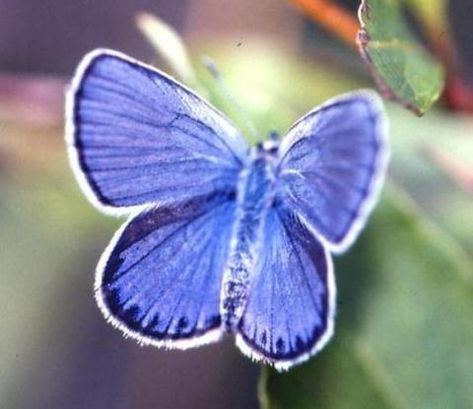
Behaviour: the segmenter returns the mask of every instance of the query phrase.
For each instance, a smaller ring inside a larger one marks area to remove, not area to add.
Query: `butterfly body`
[[[96,272],[95,293],[98,304],[108,321],[141,344],[184,349],[217,341],[226,333],[234,334],[240,350],[252,358],[285,370],[319,352],[333,334],[336,292],[331,255],[346,250],[361,231],[380,191],[387,163],[386,130],[381,102],[373,92],[356,92],[336,98],[310,112],[291,127],[280,143],[274,133],[263,143],[251,148],[233,125],[218,111],[191,91],[162,72],[115,51],[97,50],[86,56],[79,66],[68,95],[66,138],[72,166],[80,185],[91,202],[104,212],[128,216],[128,220],[116,233],[99,261]]]
[[[244,310],[251,281],[251,276],[257,256],[265,221],[268,211],[274,204],[274,199],[276,176],[276,172],[273,155],[270,151],[260,146],[252,149],[250,155],[251,159],[247,167],[241,171],[240,180],[238,184],[237,201],[238,205],[231,243],[230,255],[227,269],[224,274],[222,289],[222,308],[225,328],[233,331],[240,320]]]

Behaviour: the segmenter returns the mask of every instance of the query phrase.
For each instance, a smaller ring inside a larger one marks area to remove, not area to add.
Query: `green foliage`
[[[279,374],[271,370],[267,371],[262,386],[262,396],[267,409],[360,408],[400,408],[433,409],[473,407],[473,371],[471,365],[473,354],[473,327],[470,320],[473,315],[473,266],[458,247],[436,228],[426,222],[411,204],[392,187],[375,214],[368,228],[352,251],[336,263],[339,291],[335,340],[320,355],[306,364],[287,373]]]
[[[360,11],[360,22],[362,26],[359,37],[360,50],[371,70],[379,87],[386,96],[399,102],[420,115],[426,112],[439,97],[443,87],[444,77],[442,67],[418,42],[410,30],[401,12],[400,2],[396,0],[363,0]]]
[[[71,343],[84,333],[90,322],[90,316],[81,308],[77,309],[78,304],[83,307],[93,303],[92,288],[93,274],[98,254],[118,225],[118,221],[105,218],[92,208],[78,188],[65,160],[65,155],[50,157],[55,163],[47,173],[42,169],[29,169],[24,173],[14,169],[9,175],[0,175],[0,242],[0,256],[2,260],[0,279],[0,308],[2,315],[0,322],[0,407],[11,408],[25,408],[39,405],[38,396],[47,395],[52,382],[54,370],[59,367],[67,372],[67,365],[77,352],[72,349]],[[50,132],[51,141],[63,143],[62,134]],[[29,131],[31,140],[39,134]]]
[[[421,210],[424,217],[428,217],[436,221],[446,234],[459,241],[463,247],[473,255],[473,214],[470,195],[455,184],[429,158],[428,153],[431,148],[436,149],[445,154],[459,159],[473,170],[473,141],[471,137],[473,130],[471,118],[457,114],[443,112],[439,110],[431,110],[422,118],[415,117],[405,110],[391,104],[388,108],[391,126],[391,143],[392,151],[390,171],[390,176],[414,199]]]

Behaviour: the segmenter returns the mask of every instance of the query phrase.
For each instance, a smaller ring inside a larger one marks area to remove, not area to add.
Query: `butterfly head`
[[[256,156],[263,157],[269,159],[273,159],[277,158],[280,143],[279,138],[279,134],[275,131],[270,131],[268,139],[264,141],[260,142],[256,145]]]

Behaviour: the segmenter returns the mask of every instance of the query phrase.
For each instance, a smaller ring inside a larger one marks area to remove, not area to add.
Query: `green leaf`
[[[410,30],[402,15],[399,0],[362,0],[359,15],[361,26],[358,38],[360,51],[371,71],[380,89],[385,96],[399,102],[419,115],[425,113],[439,97],[442,91],[444,82],[444,75],[442,67],[418,42]]]
[[[434,409],[473,407],[473,324],[473,268],[470,261],[448,237],[421,217],[413,205],[391,186],[364,234],[349,254],[337,260],[336,268],[339,291],[336,330],[334,338],[324,351],[307,363],[286,373],[265,370],[260,389],[263,405],[267,409],[363,408]]]

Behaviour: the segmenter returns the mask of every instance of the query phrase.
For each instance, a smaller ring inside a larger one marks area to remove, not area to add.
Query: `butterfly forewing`
[[[348,94],[332,100],[308,114],[299,121],[290,129],[281,146],[280,178],[281,186],[279,193],[280,199],[293,209],[318,233],[334,252],[341,252],[351,244],[363,226],[376,198],[384,176],[387,161],[386,128],[382,105],[377,94],[367,91]]]
[[[222,115],[196,95],[164,74],[117,52],[106,50],[97,50],[85,57],[77,72],[68,96],[68,142],[74,169],[82,186],[91,200],[101,208],[113,212],[129,212],[129,207],[153,203],[167,204],[206,194],[235,188],[239,172],[246,159],[247,146],[244,140],[235,129]]]

